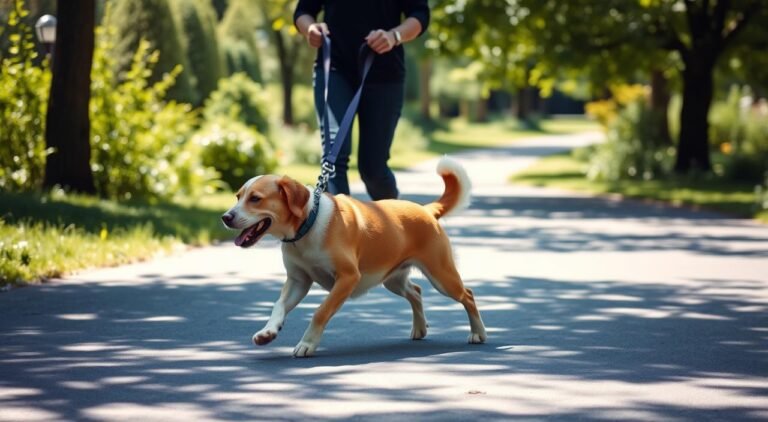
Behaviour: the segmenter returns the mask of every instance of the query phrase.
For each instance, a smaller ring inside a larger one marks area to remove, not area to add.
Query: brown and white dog
[[[315,313],[309,326],[293,352],[296,357],[312,356],[318,346],[326,324],[348,298],[360,296],[373,287],[382,284],[390,291],[409,300],[413,313],[412,340],[425,338],[427,326],[423,310],[420,287],[409,280],[411,267],[419,268],[439,292],[461,303],[468,314],[471,331],[468,343],[482,343],[488,338],[471,290],[465,287],[456,269],[449,239],[437,219],[466,207],[469,201],[470,183],[465,170],[456,162],[446,157],[438,163],[437,172],[444,179],[445,191],[437,201],[423,206],[409,201],[389,200],[362,202],[345,195],[321,194],[316,219],[310,230],[298,241],[283,244],[282,251],[287,280],[264,328],[253,335],[253,341],[258,345],[264,345],[275,339],[288,313],[305,297],[314,281],[330,292]],[[237,203],[221,217],[227,227],[242,230],[235,240],[236,245],[245,248],[252,246],[266,233],[281,239],[293,239],[314,207],[313,190],[288,177],[266,175],[252,178],[237,191]]]

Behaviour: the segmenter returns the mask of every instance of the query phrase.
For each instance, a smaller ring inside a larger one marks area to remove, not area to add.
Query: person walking
[[[360,82],[362,61],[359,56],[360,46],[364,43],[377,54],[364,87],[357,112],[359,132],[358,168],[369,195],[373,200],[398,198],[398,190],[394,175],[387,163],[390,157],[390,149],[404,101],[405,59],[403,44],[415,39],[427,29],[430,18],[430,11],[426,0],[299,0],[294,13],[294,24],[312,48],[320,49],[326,36],[332,40],[331,66],[328,96],[330,137],[335,138],[342,117]],[[347,173],[351,148],[351,134],[344,139],[338,139],[334,142],[344,142],[336,163],[336,172],[329,182],[328,190],[333,194],[350,194]],[[322,52],[318,51],[313,77],[315,105],[323,134],[324,84]],[[321,11],[325,14],[322,23],[316,20]]]

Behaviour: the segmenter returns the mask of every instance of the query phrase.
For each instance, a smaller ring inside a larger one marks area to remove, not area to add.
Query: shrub
[[[255,82],[243,73],[238,73],[220,80],[217,88],[206,101],[203,113],[206,120],[214,120],[218,117],[227,117],[233,120],[237,120],[255,128],[260,133],[269,134],[268,111],[268,99],[261,85]]]
[[[208,122],[193,136],[192,141],[202,149],[202,161],[204,165],[214,168],[220,175],[221,180],[232,189],[237,189],[245,180],[256,175],[270,173],[275,169],[277,163],[270,145],[262,135],[241,123],[225,117],[219,117]]]
[[[180,38],[180,32],[174,21],[168,0],[121,0],[112,2],[112,10],[107,16],[104,21],[106,25],[114,26],[119,35],[115,38],[112,54],[115,58],[115,63],[117,74],[121,81],[127,80],[126,72],[131,68],[133,55],[137,50],[142,39],[149,41],[151,50],[157,50],[161,52],[158,62],[153,66],[150,79],[152,83],[161,81],[165,75],[171,72],[180,64],[185,70],[189,68]],[[196,103],[198,98],[190,78],[191,72],[187,71],[177,75],[174,83],[168,88],[168,98],[183,102]]]
[[[658,119],[647,106],[646,99],[642,98],[629,104],[619,112],[609,125],[605,142],[597,147],[595,154],[591,158],[587,174],[590,179],[613,181],[623,179],[637,179],[650,180],[664,175],[670,172],[674,153],[674,149],[661,144],[654,129],[654,124]]]
[[[47,67],[41,68],[34,65],[34,61],[37,57],[36,47],[31,29],[20,21],[29,13],[24,9],[22,0],[17,0],[9,14],[8,23],[5,29],[10,45],[8,50],[0,62],[0,146],[0,190],[15,191],[38,189],[42,184],[47,153],[45,139],[45,119],[51,75]]]
[[[718,149],[722,155],[722,162],[716,166],[716,171],[726,179],[740,181],[760,182],[768,168],[768,105],[764,100],[754,104],[749,87],[739,87],[733,86],[730,91],[725,101],[715,102],[709,115],[710,123],[710,134],[712,145]]]
[[[180,38],[189,66],[190,76],[193,80],[199,103],[205,99],[216,89],[218,81],[224,75],[225,65],[219,46],[216,28],[217,18],[212,3],[193,0],[172,0],[171,5],[177,20],[177,25],[180,30]]]
[[[285,163],[306,164],[319,165],[322,155],[321,136],[319,130],[309,131],[304,128],[284,126],[280,125],[274,132],[274,137],[280,141],[277,144],[277,154],[281,162]]]
[[[118,82],[114,69],[113,56],[110,54],[117,32],[108,26],[97,29],[97,40],[92,71],[91,126],[92,168],[97,189],[101,196],[116,198],[171,198],[175,196],[196,195],[210,189],[215,173],[201,164],[201,150],[189,139],[197,124],[197,118],[188,104],[166,103],[164,99],[167,91],[180,71],[178,67],[156,84],[149,82],[153,67],[158,63],[159,55],[146,41],[140,42],[124,82]]]

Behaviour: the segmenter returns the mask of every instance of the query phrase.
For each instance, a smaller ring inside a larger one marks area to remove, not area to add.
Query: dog
[[[257,243],[264,235],[269,234],[283,240],[282,253],[287,279],[265,327],[253,335],[255,345],[266,345],[276,338],[284,323],[286,316],[307,294],[314,281],[330,293],[315,312],[310,324],[292,353],[296,357],[308,357],[315,353],[326,325],[347,299],[358,297],[379,284],[409,301],[413,313],[412,340],[424,339],[427,332],[420,287],[408,280],[412,266],[421,271],[437,291],[461,303],[467,312],[471,331],[468,338],[468,343],[484,343],[487,335],[471,289],[465,287],[456,268],[449,239],[437,219],[468,206],[471,186],[466,172],[458,162],[444,156],[438,163],[437,172],[443,179],[445,187],[442,195],[437,201],[424,205],[402,200],[359,201],[346,195],[319,194],[287,176],[263,175],[248,180],[236,193],[237,203],[221,217],[227,228],[242,231],[234,240],[236,246],[247,248]]]

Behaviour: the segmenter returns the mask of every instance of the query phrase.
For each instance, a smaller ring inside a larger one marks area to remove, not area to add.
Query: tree
[[[247,74],[250,78],[257,82],[262,82],[263,78],[260,60],[260,52],[257,40],[258,27],[261,23],[262,17],[257,5],[250,0],[234,0],[226,10],[217,30],[227,66],[226,72],[227,76],[242,72]]]
[[[465,39],[460,36],[443,36],[446,45],[454,44],[487,63],[496,75],[501,70],[512,75],[531,69],[526,80],[547,90],[557,78],[569,73],[580,72],[595,82],[616,79],[634,80],[640,77],[639,70],[648,75],[668,69],[679,74],[683,87],[683,106],[680,116],[680,134],[675,169],[679,172],[710,169],[707,115],[713,98],[713,80],[716,67],[725,68],[722,58],[737,50],[756,51],[767,43],[768,7],[763,0],[606,0],[598,2],[590,0],[520,0],[513,2],[482,0],[471,2],[443,0],[439,4],[449,17],[450,30],[467,36],[469,43],[455,41]],[[665,104],[663,94],[656,102],[659,108]],[[657,73],[656,86],[664,86]]]
[[[86,193],[95,193],[95,186],[90,164],[91,151],[89,142],[90,122],[89,118],[90,78],[94,48],[95,0],[81,0],[75,5],[65,0],[59,0],[57,34],[53,63],[53,72],[46,123],[46,142],[52,153],[47,157],[44,181],[44,187],[61,186],[74,191]]]
[[[294,121],[293,110],[293,92],[301,49],[306,48],[302,39],[297,36],[297,31],[293,23],[293,8],[296,2],[292,0],[265,0],[261,7],[265,24],[270,26],[271,37],[277,54],[283,99],[283,123],[287,125],[293,125]]]
[[[180,39],[189,66],[188,71],[199,101],[193,105],[200,105],[217,86],[219,79],[223,76],[224,70],[223,57],[220,52],[216,29],[217,20],[215,11],[210,3],[196,0],[173,0],[171,3],[174,16],[177,20],[177,25],[180,30]]]
[[[180,32],[175,23],[168,0],[121,0],[113,3],[114,9],[109,24],[114,25],[118,33],[119,42],[115,46],[114,55],[117,61],[117,67],[118,75],[126,72],[142,38],[148,40],[152,50],[158,50],[160,54],[159,60],[153,71],[150,82],[157,82],[161,80],[164,74],[170,73],[176,66],[181,65],[183,69],[168,93],[168,98],[183,102],[196,104],[199,99],[190,78],[191,74],[189,65],[180,38]]]

